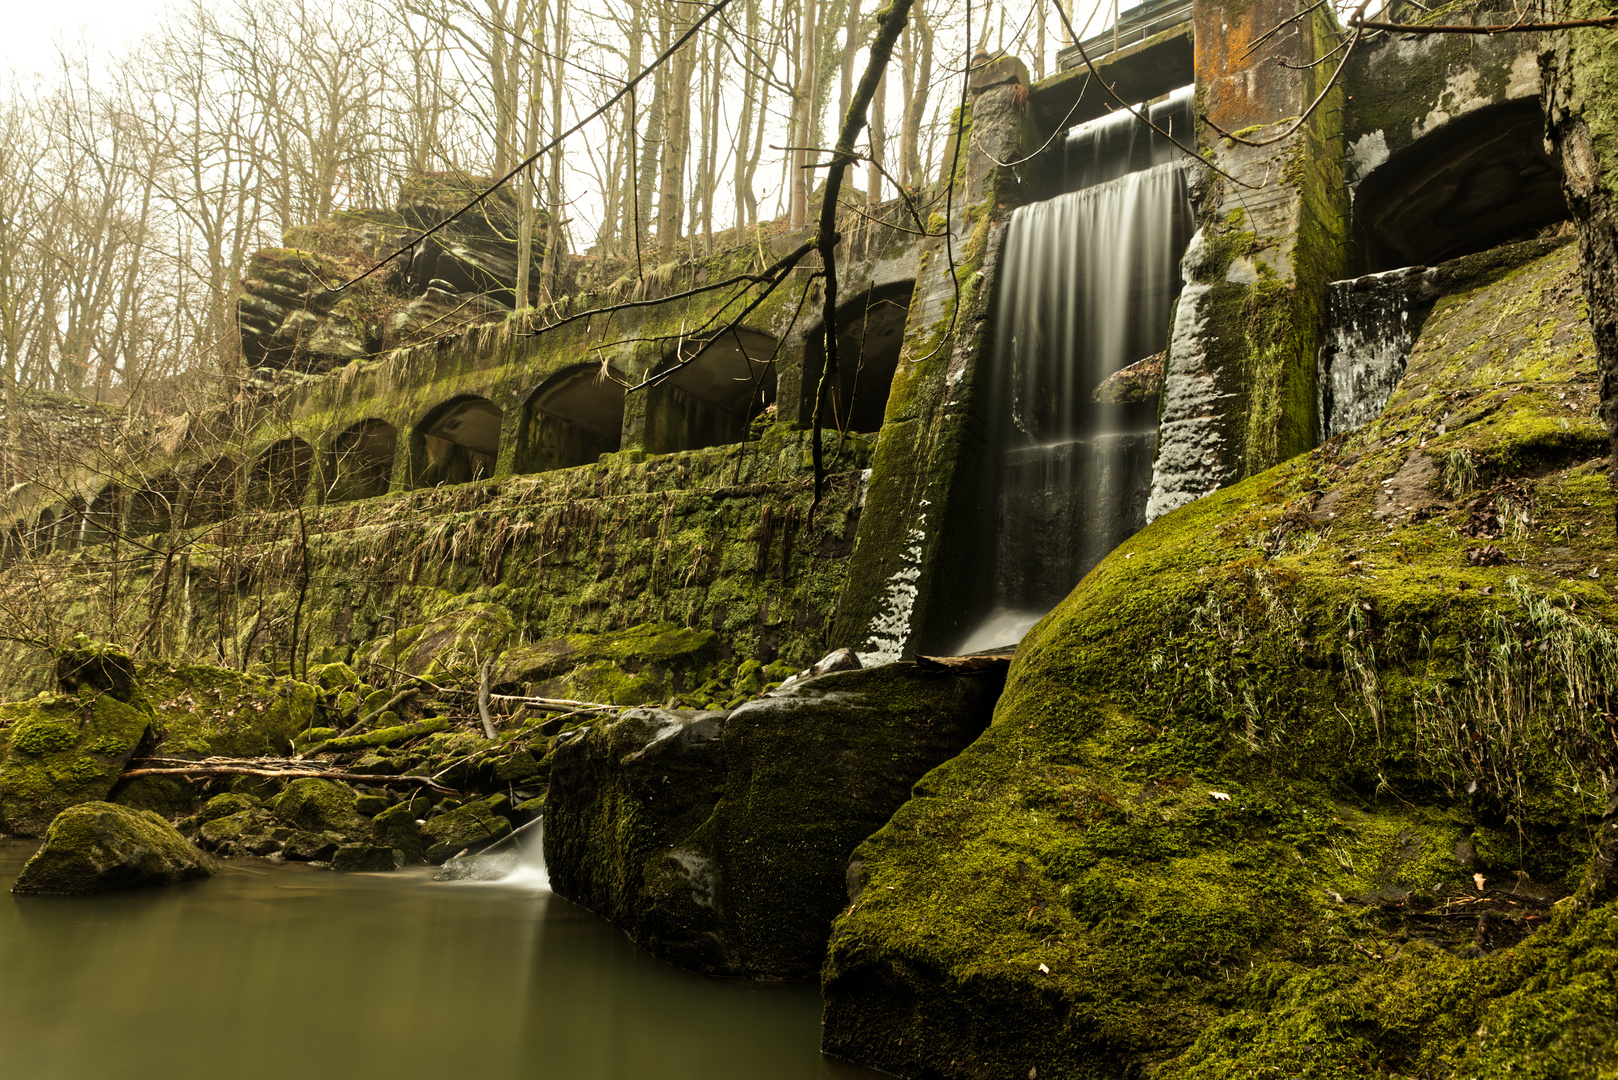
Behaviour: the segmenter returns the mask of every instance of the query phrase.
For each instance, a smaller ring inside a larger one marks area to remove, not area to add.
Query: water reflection
[[[528,882],[510,886],[433,883],[429,871],[364,876],[242,859],[208,882],[87,899],[3,898],[0,907],[0,1076],[45,1080],[213,1078],[299,1080],[431,1077],[554,1080],[873,1077],[818,1055],[820,1001],[815,988],[766,986],[696,977],[650,959],[598,918]],[[8,889],[33,845],[0,841],[0,885]]]

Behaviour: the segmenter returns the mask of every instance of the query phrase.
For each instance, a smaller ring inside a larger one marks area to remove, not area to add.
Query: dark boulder
[[[832,920],[845,905],[848,861],[855,847],[890,818],[922,776],[969,745],[987,726],[1003,676],[928,672],[906,663],[830,674],[774,692],[726,714],[632,709],[565,742],[555,752],[546,810],[546,858],[554,891],[604,914],[654,954],[696,971],[785,979],[812,977],[821,966]]]

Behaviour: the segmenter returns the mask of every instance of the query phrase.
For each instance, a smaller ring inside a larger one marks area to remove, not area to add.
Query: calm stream
[[[80,899],[0,897],[0,1077],[34,1080],[219,1080],[355,1080],[429,1077],[453,1080],[732,1080],[875,1077],[879,1075],[823,1059],[818,1052],[820,1003],[817,987],[765,986],[693,976],[649,958],[598,917],[531,884],[435,884],[431,868],[387,874],[341,874],[302,865],[238,860],[208,882]],[[0,888],[8,890],[35,843],[0,840]]]

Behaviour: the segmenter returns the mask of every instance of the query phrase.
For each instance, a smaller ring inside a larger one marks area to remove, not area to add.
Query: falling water
[[[1142,170],[1172,162],[1183,155],[1168,135],[1186,144],[1191,144],[1194,88],[1188,84],[1145,109],[1152,127],[1141,124],[1129,110],[1119,109],[1070,130],[1065,140],[1063,160],[1064,190],[1075,191]]]
[[[1325,339],[1318,356],[1319,415],[1323,439],[1353,430],[1379,416],[1404,373],[1408,357],[1427,313],[1433,306],[1433,291],[1426,285],[1426,267],[1412,267],[1331,283],[1327,289]]]
[[[1020,632],[1060,601],[1101,558],[1143,525],[1156,441],[1156,395],[1133,401],[1102,401],[1096,392],[1109,375],[1164,350],[1172,306],[1181,286],[1177,263],[1194,228],[1187,167],[1170,159],[1173,145],[1121,112],[1074,130],[1064,160],[1069,181],[1089,186],[1015,211],[1009,224],[1004,249],[995,354],[1000,467],[994,543],[993,612],[967,645],[981,648],[1007,641],[982,641],[984,634]],[[1153,122],[1163,127],[1189,110],[1189,87],[1153,109]]]

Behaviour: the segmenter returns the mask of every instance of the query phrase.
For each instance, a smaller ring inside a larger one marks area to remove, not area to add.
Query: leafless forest
[[[543,0],[227,0],[171,7],[159,30],[123,55],[59,47],[48,77],[7,87],[0,108],[0,357],[5,392],[49,391],[120,403],[189,377],[231,370],[236,359],[233,301],[246,260],[259,248],[279,245],[287,229],[338,213],[393,206],[403,179],[424,174],[498,178],[598,107],[677,40],[709,6],[680,0],[636,0],[623,4]],[[804,225],[812,215],[816,149],[829,146],[863,65],[875,9],[872,0],[734,0],[620,104],[541,158],[515,181],[547,262],[561,254],[620,254],[637,248],[656,265],[741,240],[762,221]],[[1014,7],[933,0],[916,6],[873,107],[864,165],[844,201],[890,199],[900,186],[922,193],[961,94],[961,76],[972,52],[1006,50],[1048,71],[1057,42],[1042,5]]]

